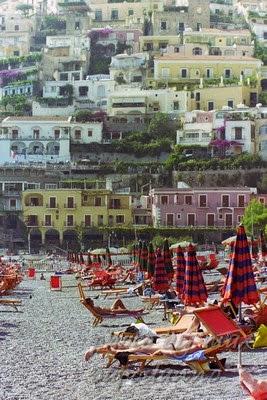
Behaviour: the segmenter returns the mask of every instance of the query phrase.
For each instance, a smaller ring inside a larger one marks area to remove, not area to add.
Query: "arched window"
[[[198,47],[194,48],[193,47],[192,54],[195,55],[202,55],[202,49]]]

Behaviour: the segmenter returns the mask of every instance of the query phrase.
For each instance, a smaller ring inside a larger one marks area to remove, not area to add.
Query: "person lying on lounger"
[[[121,299],[116,299],[115,301],[110,308],[106,308],[100,307],[95,305],[93,300],[90,298],[86,298],[85,301],[87,304],[94,308],[95,311],[101,315],[106,314],[108,314],[112,315],[112,314],[116,315],[120,314],[124,314],[129,311],[130,313],[131,311],[142,312],[143,310],[144,309],[134,310],[128,310],[123,303]]]
[[[149,338],[138,341],[124,341],[112,344],[108,344],[97,347],[91,346],[85,354],[85,360],[88,361],[95,353],[101,354],[110,353],[115,355],[122,352],[132,354],[136,354],[140,353],[145,354],[157,354],[166,352],[166,354],[170,351],[178,355],[180,351],[187,352],[193,352],[207,347],[210,337],[207,338],[203,332],[194,332],[196,333],[184,334],[186,333],[170,335],[166,337],[159,337],[155,343]],[[187,354],[183,353],[179,355]]]

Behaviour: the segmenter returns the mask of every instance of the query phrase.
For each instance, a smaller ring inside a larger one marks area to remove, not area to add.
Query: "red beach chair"
[[[61,277],[57,275],[51,276],[50,279],[50,290],[59,291],[63,290],[62,289],[62,284]]]

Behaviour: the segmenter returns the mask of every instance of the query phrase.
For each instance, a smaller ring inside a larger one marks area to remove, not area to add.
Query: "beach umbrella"
[[[197,259],[196,254],[196,250],[194,246],[190,244],[188,247],[188,249],[186,261],[185,276],[183,292],[181,296],[182,300],[185,305],[190,305],[194,306],[199,305],[206,302],[208,296],[207,291],[202,274]]]
[[[102,263],[100,255],[98,255],[97,257],[97,261],[100,265]]]
[[[148,262],[147,266],[148,276],[149,278],[153,276],[154,275],[155,267],[156,258],[153,246],[153,245],[150,241],[148,249]]]
[[[142,245],[141,255],[140,266],[140,271],[145,272],[147,272],[147,268],[148,254],[148,250],[146,242],[143,242]]]
[[[91,257],[89,251],[87,254],[87,265],[90,266],[92,265],[92,262]]]
[[[263,231],[261,231],[260,234],[260,240],[261,254],[262,258],[265,258],[267,255],[267,249],[265,235]]]
[[[162,293],[166,292],[169,288],[170,286],[168,276],[166,272],[166,269],[164,265],[164,259],[160,249],[157,249],[156,255],[156,259],[154,275],[153,280],[153,286],[154,290],[155,290]]]
[[[191,244],[194,246],[195,246],[197,245],[193,243],[185,240],[183,241],[181,241],[174,244],[170,246],[170,249],[174,251],[177,251],[178,247],[182,247],[180,248],[185,249]]]
[[[112,261],[110,251],[108,247],[106,249],[106,258],[108,267],[111,267],[112,265]]]
[[[134,266],[137,260],[137,246],[138,245],[134,244],[132,250],[132,251],[133,260]]]
[[[79,257],[78,253],[74,253],[74,261],[75,263],[79,263]]]
[[[229,268],[223,290],[223,302],[231,301],[235,306],[239,306],[242,302],[249,305],[256,304],[259,300],[259,296],[256,285],[253,272],[250,251],[245,230],[243,225],[240,225],[237,229],[237,234],[231,258],[229,262]]]
[[[233,246],[236,241],[237,236],[235,235],[236,236],[232,236],[222,241],[221,243],[226,246],[227,245]],[[250,243],[251,245],[252,239],[251,237],[247,237],[247,241],[249,245]]]
[[[164,240],[163,251],[164,265],[169,279],[172,280],[174,272],[172,262],[172,255],[169,246],[169,244],[167,239]]]
[[[140,240],[137,246],[137,252],[136,267],[136,271],[140,271],[141,264],[141,260],[142,246],[142,241]]]
[[[258,247],[256,239],[255,241],[252,235],[251,242],[251,250],[252,258],[256,259],[258,258],[258,254],[259,250]]]
[[[84,259],[82,251],[80,254],[80,264],[84,264]]]
[[[177,260],[176,279],[176,290],[179,296],[181,296],[183,293],[185,276],[186,262],[182,248],[179,246],[177,249],[177,256],[176,260]]]

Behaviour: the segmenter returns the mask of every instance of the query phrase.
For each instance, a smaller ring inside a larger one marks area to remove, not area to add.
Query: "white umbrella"
[[[191,243],[194,247],[195,246],[197,245],[193,243],[188,241],[182,241],[177,243],[176,243],[170,246],[170,249],[176,249],[180,246],[181,248],[185,248],[189,246]]]

